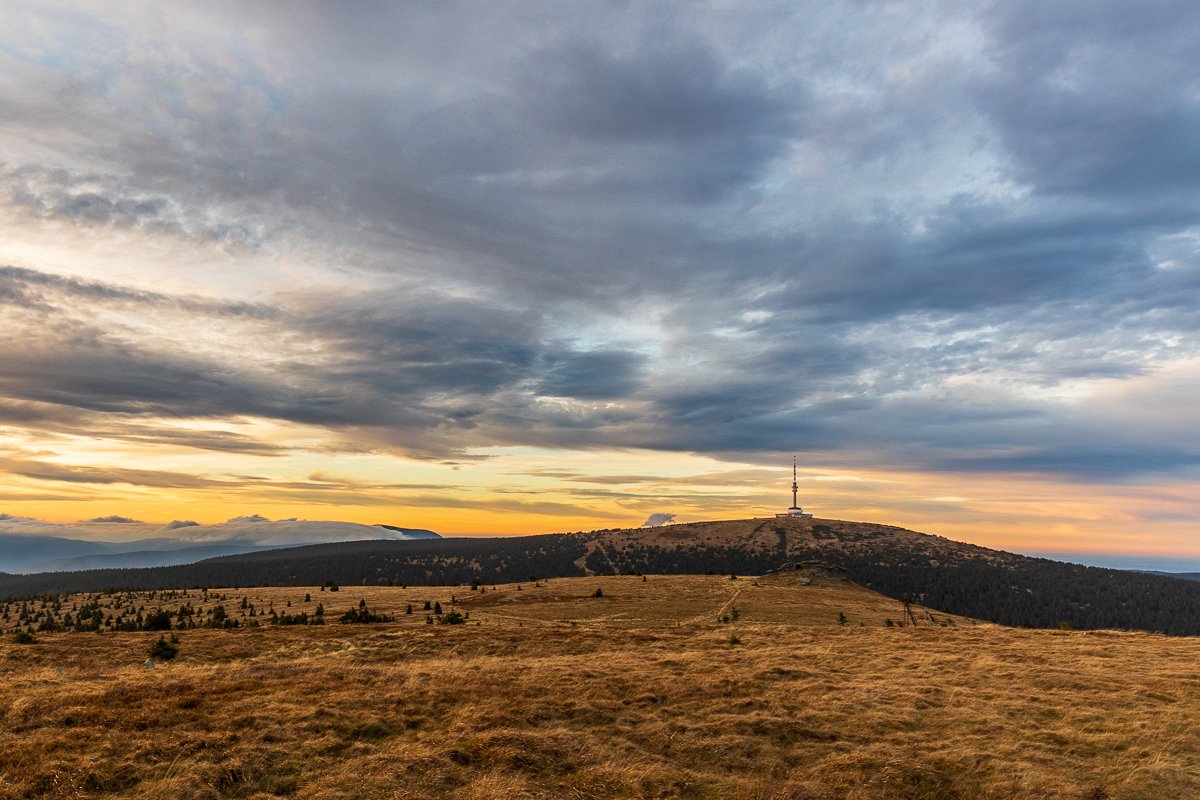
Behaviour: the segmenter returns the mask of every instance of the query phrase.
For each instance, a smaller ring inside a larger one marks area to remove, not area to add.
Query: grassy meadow
[[[263,620],[264,608],[296,614],[322,603],[328,624],[178,630],[178,657],[147,667],[147,650],[160,633],[40,633],[35,644],[0,642],[0,798],[564,798],[1156,798],[1200,796],[1200,640],[1133,633],[1016,630],[939,614],[901,628],[902,605],[850,583],[793,576],[730,579],[718,576],[613,576],[494,587],[343,587],[335,593],[314,587],[211,591],[110,597],[114,607],[147,609],[186,602],[203,610],[219,602],[238,620]],[[338,616],[361,605],[396,621],[374,624],[337,624]],[[466,625],[428,624],[425,601],[462,613]]]

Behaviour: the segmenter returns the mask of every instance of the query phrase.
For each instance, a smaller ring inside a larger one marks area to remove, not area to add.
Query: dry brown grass
[[[450,594],[475,625],[426,625],[421,611],[394,624],[182,631],[179,658],[147,670],[144,649],[158,634],[53,634],[32,645],[0,644],[0,797],[297,798],[813,798],[1155,798],[1200,796],[1200,641],[1148,635],[1011,630],[960,619],[945,627],[884,627],[884,618],[900,619],[899,604],[849,584],[789,585],[776,579],[653,576],[565,579],[478,594],[465,589],[346,587],[334,594],[294,588],[233,592],[301,610],[305,590],[335,615],[363,600],[389,614],[430,598],[449,608]],[[735,604],[740,612],[736,624],[716,621]]]

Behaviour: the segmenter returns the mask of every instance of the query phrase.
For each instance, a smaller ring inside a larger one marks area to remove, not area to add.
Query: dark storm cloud
[[[591,186],[606,193],[645,191],[671,199],[701,203],[710,202],[759,175],[764,163],[778,154],[790,137],[800,133],[794,119],[801,101],[793,94],[772,90],[761,73],[733,68],[702,41],[642,43],[631,55],[618,56],[574,41],[571,46],[538,54],[527,67],[527,76],[518,89],[533,115],[549,129],[586,142],[593,153],[612,147],[627,156],[642,148],[645,152],[622,168],[613,157]]]
[[[527,4],[499,10],[472,5],[364,5],[333,15],[316,5],[197,6],[154,24],[129,11],[84,25],[105,47],[63,36],[64,61],[10,55],[3,134],[14,147],[0,173],[6,214],[90,236],[107,232],[298,261],[375,286],[371,290],[270,286],[251,304],[233,281],[202,298],[158,289],[153,280],[76,278],[16,264],[0,269],[0,301],[11,311],[0,357],[0,421],[51,433],[94,429],[110,437],[270,455],[279,449],[227,431],[161,431],[149,419],[263,418],[329,428],[337,446],[458,457],[470,446],[641,447],[759,459],[804,451],[812,461],[958,470],[1039,471],[1091,479],[1186,469],[1200,461],[1167,420],[1140,438],[1122,432],[1123,412],[1085,406],[1068,391],[1087,381],[1151,381],[1161,365],[1195,359],[1200,303],[1200,103],[1195,80],[1200,16],[1190,3],[1012,3],[978,5],[910,3],[892,15],[858,4],[765,8]],[[204,345],[216,331],[231,343],[223,356]]]
[[[0,400],[0,425],[66,435],[96,437],[118,441],[151,444],[167,444],[199,449],[264,456],[282,456],[287,452],[287,448],[257,440],[250,436],[231,431],[188,428],[171,429],[139,423],[128,414],[114,415],[86,409],[74,404]]]
[[[599,400],[624,398],[634,393],[641,383],[640,371],[644,366],[644,358],[636,354],[619,351],[575,352],[549,353],[545,358],[545,370],[538,389],[539,394],[574,398]]]
[[[0,273],[43,288],[43,305],[23,326],[18,313],[7,335],[13,346],[0,350],[0,371],[8,399],[0,404],[0,421],[73,433],[83,431],[127,441],[154,442],[244,453],[279,454],[280,448],[232,432],[167,429],[138,422],[145,418],[215,418],[249,416],[344,429],[370,429],[373,437],[411,452],[454,451],[473,439],[454,440],[454,431],[471,431],[483,419],[527,412],[533,390],[582,397],[623,397],[634,383],[641,358],[625,351],[574,351],[547,339],[539,315],[472,302],[406,295],[389,299],[321,301],[304,298],[289,309],[252,307],[247,315],[254,326],[266,321],[278,339],[299,342],[298,350],[280,352],[269,362],[251,367],[233,353],[221,361],[132,341],[81,316],[72,305],[81,294],[97,302],[117,300],[177,309],[186,303],[170,296],[130,291],[118,286],[83,284],[19,270]],[[497,412],[490,407],[507,396],[511,407]]]
[[[684,48],[658,42],[637,49],[632,57],[619,57],[593,47],[541,53],[530,67],[529,79],[536,90],[537,108],[548,123],[578,137],[594,141],[639,141],[666,142],[676,147],[700,140],[729,137],[753,137],[774,128],[776,133],[784,133],[789,126],[770,122],[782,116],[783,103],[773,97],[761,73],[745,71],[740,74],[710,48],[694,43]]]
[[[1172,1],[1130,5],[1114,2],[1047,4],[1020,2],[995,7],[991,15],[994,52],[1003,67],[980,91],[980,106],[997,122],[1019,174],[1043,192],[1081,194],[1120,201],[1138,198],[1152,198],[1194,189],[1200,179],[1200,164],[1195,157],[1200,134],[1200,115],[1189,89],[1195,85],[1195,46],[1200,40],[1200,22],[1191,3]]]
[[[236,485],[189,474],[154,470],[119,468],[98,468],[58,464],[26,458],[0,458],[0,470],[10,474],[42,481],[85,484],[126,484],[158,488],[207,488]],[[97,521],[114,522],[119,520],[111,518]]]
[[[1055,473],[1081,479],[1107,480],[1141,474],[1173,472],[1200,465],[1200,449],[1162,445],[1151,448],[1139,448],[1129,443],[1125,446],[1116,446],[1108,444],[1069,446],[1056,445],[1052,448],[1032,446],[1016,453],[969,454],[933,460],[934,467],[947,470],[977,472]]]

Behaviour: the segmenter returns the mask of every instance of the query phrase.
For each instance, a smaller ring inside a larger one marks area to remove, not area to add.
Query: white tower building
[[[793,481],[792,485],[793,499],[792,506],[788,509],[786,513],[777,513],[775,517],[790,517],[811,518],[814,514],[805,512],[798,504],[798,495],[797,466],[795,457],[794,456],[793,467]]]

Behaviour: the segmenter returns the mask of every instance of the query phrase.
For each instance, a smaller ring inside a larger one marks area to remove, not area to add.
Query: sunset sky
[[[657,512],[685,521],[768,515],[789,505],[792,455],[799,457],[800,503],[822,517],[885,522],[1020,552],[1143,554],[1200,562],[1200,9],[1193,2],[633,3],[16,2],[0,11],[0,515],[63,523],[102,516],[211,522],[244,515],[399,524],[451,534],[526,533],[636,526]]]

